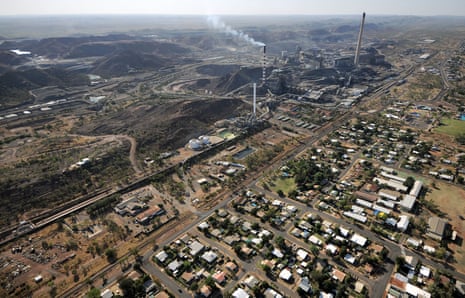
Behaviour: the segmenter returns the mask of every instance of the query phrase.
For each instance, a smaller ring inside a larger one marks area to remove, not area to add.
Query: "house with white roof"
[[[299,248],[296,253],[297,257],[297,260],[300,261],[305,261],[308,257],[308,252],[303,249]]]
[[[210,264],[214,262],[218,257],[218,255],[214,252],[210,250],[206,252],[200,257],[208,263]]]
[[[286,268],[282,270],[279,275],[279,278],[287,282],[290,282],[292,279],[292,272],[287,268]]]
[[[249,298],[250,296],[246,291],[241,288],[237,288],[232,294],[232,297],[235,298]]]
[[[353,234],[350,240],[360,246],[363,247],[365,246],[367,242],[367,238],[364,237],[356,233],[354,234]]]
[[[402,215],[398,217],[400,218],[399,221],[397,223],[397,230],[398,228],[401,232],[405,232],[408,228],[409,224],[409,217],[406,215]]]
[[[196,256],[198,254],[202,252],[205,247],[204,245],[197,241],[193,241],[193,242],[189,244],[189,246],[190,252],[189,252],[191,256]]]
[[[314,235],[313,235],[309,237],[309,241],[313,244],[320,246],[322,243],[322,242],[319,238]]]

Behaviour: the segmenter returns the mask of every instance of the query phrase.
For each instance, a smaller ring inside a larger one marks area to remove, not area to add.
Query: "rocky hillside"
[[[108,116],[103,116],[76,129],[77,133],[84,134],[98,135],[113,134],[128,134],[134,136],[137,140],[142,151],[147,148],[163,150],[167,150],[176,149],[185,145],[190,138],[198,137],[200,135],[206,133],[214,122],[221,119],[233,117],[242,113],[246,107],[242,100],[227,98],[223,99],[196,100],[191,100],[153,105],[142,104],[133,106]]]
[[[52,86],[65,87],[81,85],[90,83],[86,75],[67,71],[63,69],[57,68],[39,69],[33,68],[25,71],[18,71],[9,69],[0,76],[0,104],[2,108],[14,106],[26,103],[30,100],[32,100],[29,90],[46,86]]]

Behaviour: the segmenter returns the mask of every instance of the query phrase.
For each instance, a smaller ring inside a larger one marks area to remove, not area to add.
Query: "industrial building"
[[[431,217],[428,221],[428,226],[427,233],[426,235],[436,240],[440,241],[443,239],[446,229],[447,225],[447,221],[438,217]]]
[[[136,217],[136,222],[143,225],[149,224],[151,220],[157,216],[162,214],[165,213],[165,210],[158,206],[153,206],[141,213]]]

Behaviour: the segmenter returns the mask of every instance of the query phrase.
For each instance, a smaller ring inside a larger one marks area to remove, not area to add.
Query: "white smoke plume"
[[[234,29],[230,26],[226,24],[216,16],[208,16],[207,21],[208,25],[214,29],[236,37],[247,42],[252,45],[259,46],[264,46],[266,45],[262,42],[256,41],[256,40],[245,33]]]

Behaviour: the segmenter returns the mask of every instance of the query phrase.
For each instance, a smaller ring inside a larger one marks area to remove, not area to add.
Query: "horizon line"
[[[329,17],[336,16],[357,16],[362,15],[363,11],[359,13],[347,13],[325,14],[296,13],[292,14],[283,14],[279,13],[271,14],[247,14],[249,13],[241,14],[187,14],[181,13],[177,14],[171,13],[104,13],[84,13],[78,14],[74,13],[32,14],[0,14],[0,17],[49,17],[72,16],[106,16],[110,17],[127,16],[164,16],[181,17],[179,16],[188,17],[205,17],[209,16],[232,17],[282,17],[305,16],[325,16]],[[465,15],[443,14],[411,14],[367,13],[367,15],[374,16],[402,16],[409,17],[407,16],[422,17],[465,17]]]

